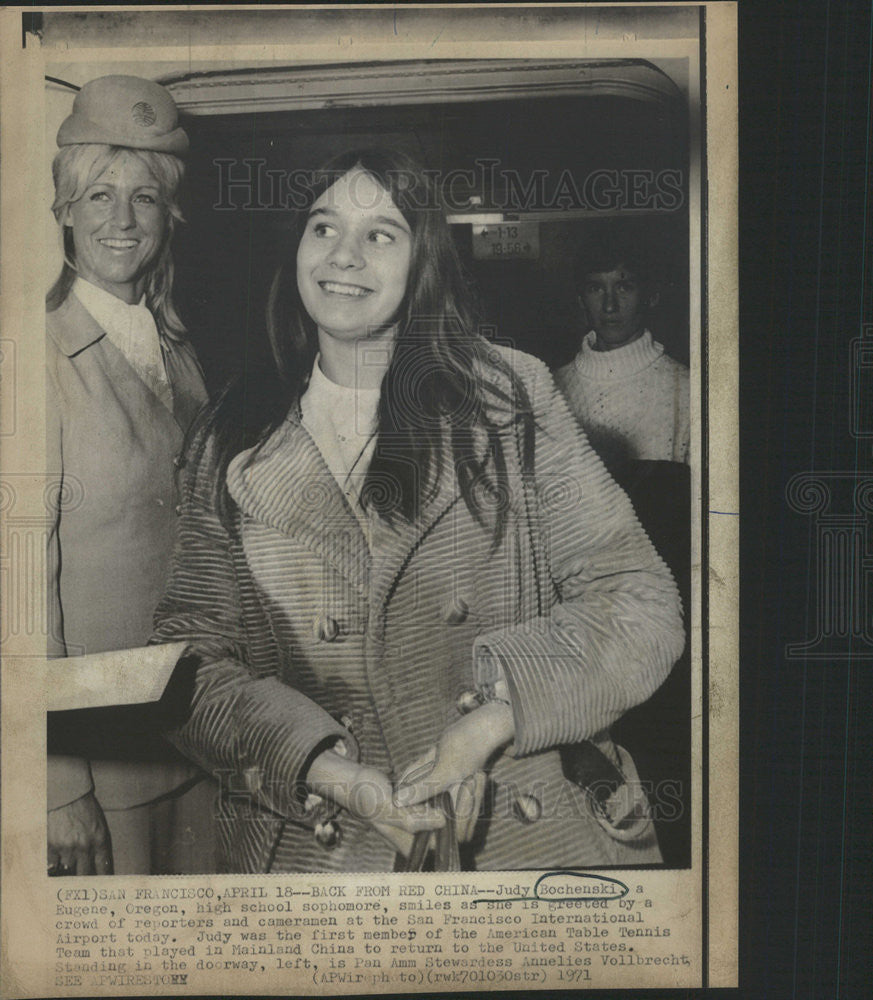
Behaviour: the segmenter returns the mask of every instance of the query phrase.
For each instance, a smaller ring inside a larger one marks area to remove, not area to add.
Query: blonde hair
[[[61,147],[52,164],[55,193],[52,211],[62,231],[64,262],[60,275],[46,296],[47,307],[51,311],[58,308],[67,298],[77,274],[72,228],[63,223],[68,207],[80,199],[88,188],[104,173],[121,154],[128,153],[140,159],[156,181],[166,214],[166,234],[161,248],[146,276],[145,287],[146,303],[162,332],[184,336],[185,328],[175,309],[172,299],[174,267],[171,251],[171,242],[176,223],[185,221],[177,200],[177,193],[184,175],[184,163],[172,154],[105,144],[85,143]]]

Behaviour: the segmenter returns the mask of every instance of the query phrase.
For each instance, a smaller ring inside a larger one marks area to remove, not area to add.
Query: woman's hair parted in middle
[[[156,181],[166,213],[166,234],[163,244],[146,277],[145,288],[146,304],[155,317],[159,327],[165,332],[179,336],[185,335],[185,327],[177,313],[172,299],[174,268],[171,246],[175,224],[184,220],[177,198],[185,169],[183,161],[173,154],[95,143],[81,143],[61,147],[52,164],[55,194],[52,211],[62,230],[64,263],[60,274],[45,298],[49,311],[57,309],[68,296],[77,275],[76,257],[72,229],[63,223],[66,208],[84,196],[87,189],[124,153],[136,156],[143,162]]]
[[[228,463],[239,451],[265,441],[304,393],[318,350],[318,330],[304,308],[297,285],[296,254],[313,203],[338,180],[355,168],[368,173],[388,194],[409,225],[413,237],[407,290],[392,323],[397,326],[390,361],[383,380],[377,416],[377,443],[362,489],[362,505],[371,506],[389,522],[398,516],[412,522],[436,490],[446,461],[452,463],[463,498],[474,517],[484,525],[486,518],[482,493],[494,493],[506,468],[498,429],[519,421],[523,466],[530,471],[533,463],[533,419],[524,385],[477,330],[477,314],[469,281],[465,275],[432,176],[409,156],[397,151],[362,149],[342,154],[311,175],[305,206],[298,215],[293,244],[275,273],[268,301],[267,326],[272,358],[266,370],[236,380],[219,400],[206,426],[215,437],[220,510],[228,517],[229,502],[224,481]],[[499,502],[493,526],[495,545],[502,535],[505,510]]]

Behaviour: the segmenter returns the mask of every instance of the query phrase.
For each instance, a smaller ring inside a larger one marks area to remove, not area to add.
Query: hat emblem
[[[138,125],[145,127],[153,125],[156,121],[157,116],[152,105],[144,101],[140,101],[135,104],[132,109],[132,115],[134,122]]]

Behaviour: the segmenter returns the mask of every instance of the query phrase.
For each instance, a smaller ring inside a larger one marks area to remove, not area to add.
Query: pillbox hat
[[[94,79],[83,86],[74,99],[72,112],[61,125],[57,137],[57,146],[85,143],[98,143],[174,154],[182,157],[188,150],[188,137],[178,124],[178,111],[171,95],[163,86],[151,80],[127,75],[111,75]]]

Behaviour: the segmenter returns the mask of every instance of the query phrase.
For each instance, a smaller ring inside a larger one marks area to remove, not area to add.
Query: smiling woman
[[[315,176],[292,243],[276,273],[267,308],[273,360],[262,372],[247,367],[208,414],[194,445],[172,578],[155,617],[157,641],[185,641],[200,661],[192,713],[175,738],[191,759],[226,778],[219,825],[226,871],[382,871],[419,864],[436,830],[438,864],[486,869],[652,863],[661,858],[631,758],[608,737],[609,725],[659,685],[680,653],[683,641],[676,588],[622,495],[578,430],[543,364],[529,356],[490,344],[478,333],[470,291],[429,171],[396,150],[368,149],[344,153]],[[610,775],[612,794],[601,804],[564,776],[558,746],[579,741]],[[554,503],[555,486],[574,503]]]
[[[348,378],[355,373],[355,342],[364,337],[380,337],[388,333],[405,295],[411,256],[412,234],[408,224],[388,193],[365,170],[353,169],[342,177],[314,202],[297,252],[297,279],[301,299],[306,310],[317,326],[323,367],[327,376],[342,385],[355,385]],[[382,377],[379,372],[376,388]]]
[[[61,222],[72,230],[79,276],[130,304],[138,302],[144,290],[145,275],[165,242],[167,227],[167,214],[160,184],[143,158],[130,151],[121,150],[82,195],[66,208]]]
[[[183,218],[176,196],[185,171],[180,157],[154,150],[93,143],[78,143],[61,147],[52,164],[55,192],[52,211],[61,228],[64,257],[61,273],[47,295],[47,307],[51,313],[66,300],[78,276],[131,305],[145,294],[162,327],[179,336],[186,332],[172,302],[173,260],[170,247],[176,226]]]
[[[55,199],[52,209],[62,231],[65,265],[47,297],[47,472],[58,485],[48,553],[50,656],[90,654],[145,645],[154,608],[163,588],[176,535],[177,467],[185,431],[206,397],[201,371],[172,300],[173,269],[170,242],[181,213],[176,200],[187,142],[170,95],[157,83],[133,77],[110,75],[84,85],[58,134],[59,150],[53,164]],[[154,743],[132,736],[126,747],[101,747],[100,760],[53,756],[49,763],[48,857],[50,870],[63,874],[115,871],[124,875],[189,870],[192,860],[175,852],[179,817],[192,802],[186,792],[204,776],[166,746],[156,761]],[[205,785],[191,793],[197,800],[187,817],[205,814],[199,833],[211,833]],[[209,849],[200,836],[198,869],[210,870]],[[72,493],[81,496],[78,505],[65,502]]]

